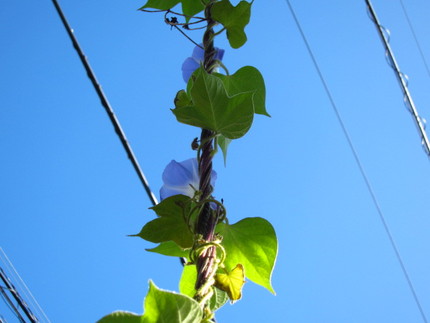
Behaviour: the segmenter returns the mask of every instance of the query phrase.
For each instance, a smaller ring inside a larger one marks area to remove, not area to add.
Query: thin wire
[[[394,71],[404,96],[404,100],[410,112],[413,117],[414,122],[419,132],[421,138],[421,142],[427,156],[430,157],[430,142],[427,136],[425,129],[425,125],[424,120],[419,116],[418,112],[408,88],[407,79],[404,73],[402,73],[398,65],[392,50],[389,44],[389,31],[380,24],[375,11],[370,1],[371,0],[365,0],[367,5],[368,11],[371,16],[371,19],[375,25],[378,31],[380,37],[384,46],[386,52],[386,56],[389,61],[389,65],[391,66]]]
[[[386,220],[367,175],[362,164],[345,125],[321,71],[308,41],[301,27],[301,25],[289,0],[285,0],[287,4],[302,38],[323,86],[340,125],[343,133],[347,141],[365,183],[386,233],[388,237],[409,287],[412,294],[421,314],[423,321],[427,323],[427,320],[407,271],[398,249],[389,228]]]
[[[115,114],[95,75],[74,34],[73,30],[68,23],[66,18],[57,0],[52,0],[52,1],[63,24],[72,42],[74,47],[78,54],[90,80],[92,83],[101,101],[101,103],[105,109],[123,146],[127,153],[128,157],[133,165],[134,168],[143,185],[148,196],[151,202],[154,206],[158,203],[157,199],[149,186],[148,182],[128,141],[118,119]]]
[[[413,36],[418,49],[422,60],[425,66],[428,75],[430,78],[430,70],[426,59],[424,54],[417,36],[415,32],[414,28],[404,5],[403,0],[400,0],[401,6],[404,14],[406,18],[410,29]]]
[[[26,297],[26,301],[30,303],[39,316],[39,320],[42,316],[46,321],[48,323],[52,322],[50,320],[36,299],[33,295],[28,287],[23,280],[2,248],[0,246],[0,264],[3,263],[5,267],[9,272],[9,274],[13,275],[16,280],[14,285],[18,286],[23,295]]]

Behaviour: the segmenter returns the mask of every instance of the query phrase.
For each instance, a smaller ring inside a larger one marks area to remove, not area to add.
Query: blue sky
[[[1,232],[0,244],[52,322],[93,322],[110,312],[121,309],[140,313],[150,278],[161,288],[176,290],[181,270],[178,260],[145,252],[152,244],[126,235],[136,233],[155,215],[148,209],[151,205],[91,85],[50,1],[3,1],[0,12],[2,48],[0,52],[0,151]],[[251,22],[247,29],[248,43],[240,50],[232,50],[221,36],[216,45],[226,49],[224,62],[232,73],[244,65],[253,65],[263,73],[267,89],[266,107],[273,118],[257,116],[249,134],[231,144],[226,169],[219,154],[214,165],[218,173],[215,195],[224,200],[231,223],[250,216],[263,216],[275,226],[279,241],[279,255],[273,278],[277,297],[250,282],[245,285],[243,299],[232,306],[227,305],[217,313],[218,322],[326,322],[335,323],[384,322],[423,322],[374,205],[285,1],[256,1],[253,5]],[[392,71],[385,62],[384,51],[375,27],[368,17],[364,1],[308,1],[291,1],[375,192],[426,314],[430,315],[430,264],[429,161],[420,145],[420,140]],[[162,14],[149,14],[136,11],[144,2],[93,1],[81,2],[63,0],[61,4],[126,133],[153,190],[158,194],[163,168],[173,159],[180,161],[193,157],[189,144],[199,133],[198,129],[177,123],[171,111],[176,92],[184,87],[180,69],[183,60],[191,54],[194,45],[164,23]],[[401,68],[410,78],[409,87],[421,116],[430,118],[430,79],[423,65],[399,1],[373,1],[381,23],[391,30],[391,44]],[[430,55],[428,0],[404,1],[426,57]],[[7,317],[5,305],[0,301],[0,313]],[[195,32],[190,35],[198,41],[202,34]]]

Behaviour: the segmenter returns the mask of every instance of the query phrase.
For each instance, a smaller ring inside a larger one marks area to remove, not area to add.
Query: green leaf
[[[235,7],[231,4],[229,0],[223,0],[214,4],[211,11],[212,18],[222,24],[226,28],[227,32],[227,37],[229,41],[232,48],[238,48],[247,42],[247,37],[244,31],[245,26],[249,23],[251,12],[251,3],[245,2],[247,1],[242,1]]]
[[[98,321],[96,322],[99,323],[141,323],[142,321],[142,317],[143,316],[132,313],[123,311],[116,311],[104,317]]]
[[[158,323],[162,322],[175,323],[201,323],[203,315],[201,308],[197,301],[188,296],[160,289],[151,281],[149,283],[149,290],[144,302],[144,314],[140,316],[129,312],[118,311],[110,314],[104,317],[96,323]]]
[[[172,8],[178,4],[182,0],[148,0],[146,4],[139,9],[141,9],[150,8],[162,10],[167,10]]]
[[[183,195],[175,195],[165,199],[160,203],[152,208],[159,217],[147,223],[138,234],[133,236],[138,236],[148,241],[156,243],[171,241],[173,241],[181,247],[185,249],[191,247],[193,243],[193,235],[187,222],[187,216],[189,216],[190,210],[191,198]]]
[[[189,257],[189,250],[191,249],[184,249],[178,246],[175,242],[171,241],[161,242],[158,246],[150,249],[146,249],[147,251],[161,254],[163,255],[176,257],[187,258]]]
[[[158,323],[162,322],[177,323],[200,323],[202,319],[203,314],[198,302],[188,296],[158,289],[152,281],[150,281],[149,291],[145,299],[144,305],[145,311],[143,317],[142,323]]]
[[[189,16],[193,16],[200,12],[204,9],[204,7],[201,1],[195,0],[182,0],[182,10],[184,15]],[[186,17],[186,21],[188,22],[189,21],[189,17]]]
[[[195,293],[196,293],[195,286],[197,278],[197,272],[196,265],[184,265],[181,277],[179,284],[179,289],[180,293],[186,295],[190,297],[194,297]]]
[[[182,93],[176,101],[176,107],[172,111],[179,122],[214,131],[230,139],[236,139],[242,137],[248,131],[252,124],[254,112],[252,101],[252,93],[248,92],[230,96],[229,97],[221,79],[206,72],[200,67],[193,75],[192,79],[193,85],[190,87],[188,95],[192,101],[192,105],[186,106],[182,106],[186,99]]]
[[[195,265],[187,265],[184,266],[180,281],[179,288],[180,292],[185,295],[192,297],[196,294],[195,285],[197,278],[197,270]],[[227,302],[228,298],[227,293],[217,288],[213,288],[214,293],[209,302],[209,306],[212,311],[215,311],[221,307]]]
[[[222,80],[225,87],[229,95],[234,95],[245,92],[253,92],[253,104],[255,113],[270,116],[266,110],[265,103],[265,99],[266,93],[264,80],[260,72],[254,67],[250,66],[246,66],[241,68],[232,75],[214,74]]]
[[[209,302],[209,306],[212,311],[215,311],[220,308],[227,302],[229,298],[226,292],[223,291],[217,288],[214,288],[214,293]]]
[[[228,296],[232,302],[239,300],[242,296],[242,289],[245,282],[245,275],[243,265],[239,264],[229,272],[222,270],[215,275],[215,286],[221,290],[226,292]]]
[[[277,241],[276,234],[272,226],[267,220],[257,217],[252,218],[246,218],[232,225],[221,223],[217,225],[217,230],[223,237],[222,245],[224,246],[227,256],[224,263],[227,270],[231,270],[238,264],[242,264],[245,270],[247,278],[255,283],[264,287],[275,294],[271,284],[271,278],[277,254]]]
[[[181,2],[182,4],[182,13],[187,16],[193,16],[202,11],[204,7],[201,1],[191,0],[148,0],[148,2],[142,7],[139,9],[151,8],[155,9],[166,10],[171,9]],[[189,21],[190,17],[186,17],[186,21]]]
[[[232,140],[223,136],[224,135],[219,135],[217,138],[217,142],[222,151],[223,155],[224,162],[224,166],[226,166],[227,152],[228,147]]]
[[[186,91],[182,90],[179,90],[174,100],[175,107],[182,108],[182,107],[186,107],[192,105],[192,101],[190,97],[188,95]]]

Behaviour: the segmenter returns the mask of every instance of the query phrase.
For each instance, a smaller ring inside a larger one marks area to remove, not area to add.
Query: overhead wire
[[[13,306],[17,315],[17,317],[24,322],[25,322],[21,316],[18,310],[18,308],[22,310],[27,317],[31,323],[38,323],[39,321],[34,315],[31,310],[21,296],[12,283],[6,275],[2,268],[0,266],[0,280],[5,284],[5,288],[2,288],[2,292],[4,292],[4,289],[8,290],[17,303],[17,306]],[[12,305],[11,301],[8,303]],[[2,293],[4,297],[4,295],[6,294]]]
[[[357,152],[344,122],[321,70],[300,23],[291,3],[290,0],[285,0],[291,14],[297,27],[318,75],[335,114],[344,136],[352,153],[358,168],[367,188],[384,229],[385,232],[389,240],[396,257],[414,300],[420,312],[422,318],[425,323],[428,322],[418,297],[407,270],[394,239],[376,196],[369,179],[365,171],[362,163]]]
[[[73,30],[70,26],[57,0],[52,0],[58,14],[73,44],[73,46],[78,54],[90,80],[93,85],[96,92],[101,101],[102,106],[104,107],[124,148],[139,178],[142,183],[147,194],[153,206],[159,203],[158,202],[154,194],[151,190],[148,182],[129,143],[117,117],[114,112],[96,77],[96,76],[76,38]]]
[[[405,6],[403,0],[400,0],[401,7],[404,14],[408,23],[409,28],[412,34],[417,47],[424,65],[426,69],[428,75],[430,78],[430,69],[426,59],[418,38],[414,28],[408,14]]]
[[[18,319],[20,323],[26,323],[19,310],[12,301],[8,295],[5,291],[6,290],[8,290],[9,289],[2,286],[0,286],[0,295],[3,300],[14,316]],[[3,317],[0,314],[0,323],[4,322],[5,321]]]
[[[414,122],[417,128],[421,138],[421,143],[428,158],[430,158],[430,141],[428,138],[425,128],[425,119],[421,118],[416,107],[408,88],[408,76],[401,71],[390,45],[389,36],[389,31],[383,26],[380,23],[377,16],[372,4],[370,0],[365,0],[370,16],[370,18],[375,25],[377,29],[379,35],[384,46],[388,63],[393,70],[398,81],[404,96],[404,101],[409,111],[413,117]]]
[[[0,246],[0,270],[4,269],[5,275],[6,273],[13,282],[13,286],[16,292],[20,294],[20,297],[24,299],[27,306],[31,308],[31,311],[39,321],[50,323],[50,320],[36,299],[33,295],[28,287],[6,254],[4,250]]]

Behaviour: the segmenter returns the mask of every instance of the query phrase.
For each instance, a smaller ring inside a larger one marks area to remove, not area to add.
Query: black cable
[[[0,266],[0,278],[3,282],[8,290],[16,301],[18,305],[23,311],[30,321],[32,323],[36,323],[40,322],[38,320],[31,311],[18,292],[10,281],[6,274]],[[20,316],[18,311],[17,314]],[[4,297],[4,293],[1,294],[3,294]],[[3,292],[3,288],[2,291]]]
[[[105,109],[123,146],[127,153],[128,157],[133,165],[134,168],[143,185],[148,196],[151,202],[154,206],[158,203],[154,194],[151,190],[147,180],[137,160],[121,126],[100,85],[97,80],[95,75],[74,34],[72,29],[68,23],[66,18],[59,4],[56,0],[52,0],[52,1],[71,40],[75,49],[78,54],[90,80],[92,83],[101,101],[101,103]]]
[[[421,305],[405,266],[387,223],[384,215],[375,194],[356,150],[352,142],[352,140],[343,121],[339,111],[336,105],[326,82],[320,69],[312,50],[302,29],[299,21],[289,0],[285,0],[287,4],[303,40],[319,77],[340,125],[343,133],[348,143],[365,184],[372,199],[387,236],[394,251],[410,290],[413,296],[415,302],[421,314],[423,321],[427,323],[427,319]]]
[[[20,313],[19,312],[18,308],[14,305],[12,301],[7,294],[6,294],[4,290],[5,288],[2,286],[0,286],[0,294],[5,303],[11,311],[16,317],[18,319],[20,323],[26,323],[24,319]],[[0,323],[3,323],[5,320],[0,314]]]

